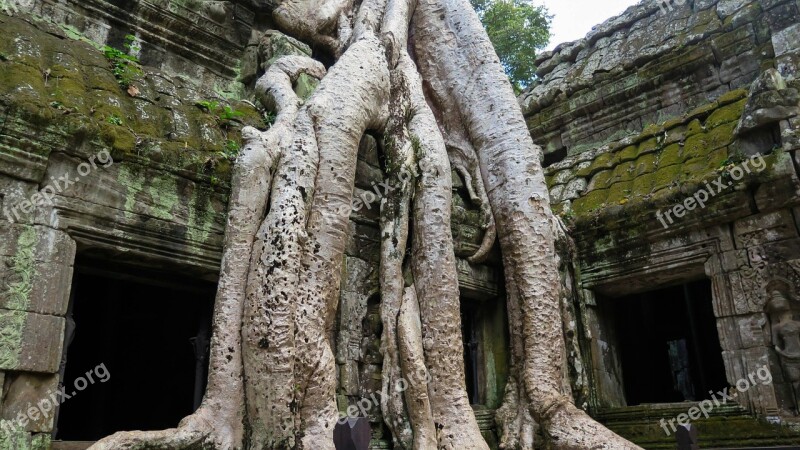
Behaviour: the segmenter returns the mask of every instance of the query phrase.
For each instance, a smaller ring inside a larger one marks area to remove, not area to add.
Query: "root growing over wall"
[[[285,32],[329,53],[337,60],[328,70],[309,57],[287,56],[274,61],[257,85],[257,95],[279,111],[275,125],[267,132],[245,129],[246,146],[236,165],[216,307],[208,388],[201,408],[170,431],[117,433],[95,444],[91,449],[333,449],[332,430],[339,416],[335,403],[336,367],[329,337],[338,302],[359,142],[366,132],[383,136],[387,183],[395,187],[381,202],[381,316],[383,320],[384,386],[382,410],[397,449],[489,449],[480,434],[465,388],[456,263],[451,232],[451,169],[462,174],[473,202],[480,206],[487,238],[470,261],[482,261],[499,235],[507,287],[513,373],[498,415],[504,448],[533,449],[535,423],[540,425],[549,447],[568,449],[638,449],[595,422],[574,406],[561,387],[564,352],[549,198],[540,164],[541,150],[533,144],[499,60],[467,0],[324,0],[284,0],[272,11],[275,22]],[[317,89],[304,103],[293,93],[293,85],[302,74],[321,80]],[[401,378],[409,384],[402,393],[392,388]]]

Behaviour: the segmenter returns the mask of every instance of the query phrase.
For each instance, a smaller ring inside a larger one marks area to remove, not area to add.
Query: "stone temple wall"
[[[796,40],[796,1],[690,1],[681,6],[672,4],[663,11],[656,0],[641,2],[624,13],[597,26],[583,39],[557,46],[553,51],[540,54],[536,61],[541,82],[521,95],[520,102],[535,140],[548,153],[568,150],[570,155],[618,141],[627,136],[636,135],[652,124],[658,124],[716,99],[730,90],[746,87],[766,68],[796,63],[796,57],[789,55]]]
[[[275,115],[258,107],[251,90],[257,78],[278,55],[312,52],[309,48],[273,29],[263,1],[129,0],[0,0],[0,450],[50,449],[54,415],[22,423],[16,420],[33,404],[57,390],[65,348],[65,331],[73,325],[69,310],[77,261],[85,260],[157,274],[153,283],[175,278],[215,283],[218,277],[233,159],[241,144],[240,130],[247,125],[266,130]],[[379,328],[372,321],[379,299],[377,271],[379,255],[378,201],[352,212],[335,343],[340,374],[339,403],[342,410],[369,396],[380,383]],[[484,265],[471,265],[464,260],[478,248],[483,236],[479,208],[472,203],[460,177],[454,173],[454,230],[463,298],[482,312],[474,333],[482,335],[479,368],[481,426],[489,440],[493,439],[492,411],[499,406],[507,374],[507,349],[503,292],[497,253]],[[360,148],[355,196],[368,199],[382,177],[375,138],[366,135]],[[129,34],[142,70],[127,87],[114,72],[115,62],[104,55],[108,48],[123,50]],[[373,424],[373,448],[390,448],[379,414],[371,409],[367,412]],[[304,97],[314,89],[313,83],[300,82],[295,90]]]
[[[751,413],[784,424],[797,422],[797,394],[792,391],[792,360],[781,356],[775,347],[783,347],[787,338],[778,330],[800,317],[780,314],[800,308],[800,234],[800,181],[798,177],[800,141],[800,1],[698,0],[660,5],[655,1],[644,1],[593,29],[584,39],[561,45],[537,58],[539,81],[518,98],[533,137],[545,150],[546,174],[554,210],[567,223],[577,247],[578,294],[575,299],[583,353],[571,363],[587,370],[591,385],[588,409],[611,422],[644,420],[636,430],[620,425],[620,432],[637,433],[647,448],[671,448],[655,418],[687,410],[683,405],[662,414],[627,406],[615,325],[606,312],[614,299],[703,279],[710,280],[716,324],[728,383],[732,385],[764,365],[769,367],[775,382],[740,393],[736,402]],[[732,426],[717,429],[716,441],[702,441],[706,446],[731,447]],[[648,442],[647,428],[662,437]],[[763,442],[782,442],[778,432]],[[788,306],[774,298],[788,299]]]
[[[148,67],[134,83],[139,92],[133,98],[119,84],[98,44],[72,26],[56,20],[64,10],[50,18],[28,14],[5,4],[11,15],[0,14],[0,247],[0,420],[7,424],[58,387],[75,258],[78,253],[157,270],[167,269],[215,282],[219,268],[231,163],[223,153],[228,142],[238,142],[241,125],[265,126],[260,115],[251,106],[233,99],[227,102],[216,93],[179,74]],[[52,415],[28,422],[14,432],[0,431],[0,449],[49,448]],[[195,106],[198,101],[221,101],[243,113],[230,128],[221,127],[214,115]]]

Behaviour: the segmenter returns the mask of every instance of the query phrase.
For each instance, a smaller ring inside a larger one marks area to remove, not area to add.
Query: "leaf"
[[[134,85],[130,85],[127,90],[127,93],[132,97],[136,97],[140,94],[140,90],[135,86]]]

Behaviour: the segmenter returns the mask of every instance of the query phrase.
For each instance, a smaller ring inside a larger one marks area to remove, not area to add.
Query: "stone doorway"
[[[105,383],[98,375],[86,388],[62,403],[58,411],[55,439],[63,441],[93,441],[120,430],[158,430],[176,427],[180,420],[198,407],[205,389],[212,310],[216,284],[167,271],[118,266],[102,260],[82,259],[79,255],[75,268],[65,344],[66,360],[62,360],[62,380],[68,395],[78,379],[102,364],[107,374]]]
[[[509,340],[505,304],[502,299],[480,300],[462,297],[461,302],[461,317],[465,379],[466,388],[470,404],[492,409],[500,406],[508,374],[508,345]]]
[[[716,392],[727,386],[725,371],[712,303],[711,283],[707,280],[693,282],[610,300],[610,306],[619,347],[624,392],[627,405],[632,406],[649,403],[664,403],[702,400],[711,397],[710,391]]]

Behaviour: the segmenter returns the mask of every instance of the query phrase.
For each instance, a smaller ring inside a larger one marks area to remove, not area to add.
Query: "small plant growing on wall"
[[[142,75],[139,59],[130,54],[136,52],[141,48],[135,45],[136,38],[132,35],[126,35],[124,45],[125,51],[109,46],[104,46],[104,54],[111,64],[113,73],[120,86],[126,89],[130,89],[133,82]]]
[[[224,149],[218,153],[219,156],[230,161],[235,161],[240,151],[240,146],[238,142],[230,139],[226,141]]]
[[[107,118],[106,122],[112,125],[118,126],[122,126],[123,124],[122,119],[118,116],[113,114]]]
[[[220,103],[216,101],[200,101],[195,103],[195,105],[204,111],[215,116],[216,121],[221,128],[226,129],[232,125],[232,122],[243,115],[243,113],[234,109],[233,107],[226,105],[220,105]]]
[[[274,124],[277,118],[277,114],[275,112],[267,110],[268,111],[265,111],[262,118],[265,125],[267,129],[271,128]]]
[[[243,112],[237,111],[231,107],[226,105],[222,109],[218,114],[218,119],[221,127],[226,127],[230,126],[231,122],[239,117],[243,116]]]

